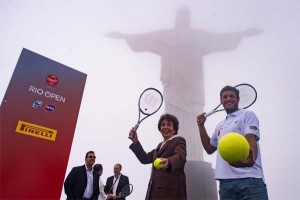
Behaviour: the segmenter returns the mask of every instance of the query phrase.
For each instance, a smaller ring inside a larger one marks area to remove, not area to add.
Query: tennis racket
[[[240,96],[239,105],[238,103],[239,108],[245,109],[249,107],[254,104],[257,98],[257,92],[255,88],[251,85],[246,83],[241,83],[243,84],[236,85],[235,87],[238,91],[239,89],[239,98]],[[224,111],[226,109],[221,109],[217,110],[222,104],[220,103],[217,107],[210,112],[205,114],[205,117],[207,117],[215,113],[220,111]]]
[[[118,196],[121,198],[127,197],[128,196],[132,193],[133,189],[133,185],[132,184],[128,184],[124,186]]]
[[[160,108],[163,102],[163,97],[160,91],[154,88],[146,88],[141,94],[139,98],[138,104],[138,108],[139,112],[138,120],[134,128],[134,130],[137,130],[141,122],[158,111]],[[132,139],[132,137],[133,136],[129,135],[129,138]]]

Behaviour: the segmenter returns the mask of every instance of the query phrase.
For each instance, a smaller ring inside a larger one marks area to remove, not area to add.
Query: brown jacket
[[[169,159],[170,167],[167,169],[163,169],[157,170],[152,166],[152,174],[149,182],[146,200],[172,200],[179,199],[183,200],[187,199],[186,186],[186,179],[185,175],[184,168],[186,161],[186,143],[185,139],[179,136],[175,136],[172,140],[167,141],[167,143],[163,145],[160,150],[161,142],[157,148],[147,153],[144,150],[142,146],[139,142],[135,144],[131,144],[130,148],[135,154],[139,160],[143,164],[152,164],[157,157],[161,157]]]

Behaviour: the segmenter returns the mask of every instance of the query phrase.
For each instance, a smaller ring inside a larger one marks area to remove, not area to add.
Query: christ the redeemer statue
[[[118,32],[112,32],[107,34],[108,37],[118,39],[124,39],[133,51],[138,52],[151,52],[161,57],[161,75],[160,79],[163,85],[163,94],[165,102],[165,112],[172,114],[178,117],[180,123],[179,132],[187,141],[187,160],[203,160],[203,155],[195,116],[204,110],[205,102],[204,76],[203,67],[203,56],[217,52],[234,50],[239,44],[242,38],[259,34],[261,31],[257,29],[249,29],[245,31],[233,33],[214,33],[197,29],[190,28],[190,15],[189,10],[185,7],[181,7],[177,12],[175,27],[171,29],[162,30],[139,34],[125,34]]]

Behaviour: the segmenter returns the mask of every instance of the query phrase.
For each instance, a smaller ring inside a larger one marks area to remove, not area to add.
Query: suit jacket
[[[129,184],[129,178],[126,176],[122,174],[120,174],[119,181],[119,182],[117,186],[116,195],[120,195],[119,194],[124,186]],[[114,176],[110,176],[112,177],[108,177],[106,183],[104,190],[106,194],[108,193],[110,189],[113,185]],[[122,198],[119,200],[124,200],[127,198]]]
[[[161,142],[157,147],[157,148],[147,153],[144,150],[142,146],[139,142],[135,144],[131,144],[130,148],[135,154],[139,160],[143,164],[152,164],[154,160],[158,157],[168,158],[170,165],[169,169],[160,169],[156,170],[152,165],[152,172],[147,191],[146,200],[151,199],[173,199],[171,200],[180,199],[187,199],[186,184],[186,178],[184,170],[185,165],[186,161],[186,143],[185,139],[179,136],[175,136],[172,140],[170,140],[165,144],[161,147]]]
[[[83,195],[85,191],[87,184],[87,176],[86,169],[85,165],[82,166],[74,167],[70,172],[67,177],[64,183],[64,189],[68,200],[75,199],[83,199]],[[91,199],[93,199],[97,200],[98,199],[99,191],[99,176],[96,171],[93,171],[93,193]]]

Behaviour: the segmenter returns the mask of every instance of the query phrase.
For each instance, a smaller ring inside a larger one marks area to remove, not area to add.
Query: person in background
[[[132,138],[132,145],[131,143],[130,148],[142,164],[152,164],[155,159],[160,157],[161,161],[160,163],[161,167],[157,169],[152,165],[152,171],[150,179],[146,196],[146,200],[163,200],[161,199],[170,200],[174,200],[179,199],[183,200],[187,199],[186,182],[186,178],[184,170],[186,159],[187,154],[186,149],[186,142],[184,138],[177,135],[179,127],[179,123],[177,118],[170,114],[165,114],[160,117],[158,124],[158,128],[163,138],[163,142],[159,143],[157,147],[151,151],[147,153],[144,150],[140,142],[139,143],[137,132],[132,128],[129,133]]]
[[[113,168],[114,175],[107,178],[106,184],[105,185],[104,190],[107,195],[107,199],[110,200],[116,200],[116,199],[120,200],[124,200],[127,198],[121,198],[120,195],[119,195],[123,187],[129,184],[129,178],[126,176],[122,174],[121,175],[122,165],[118,163],[114,165],[114,170]]]
[[[72,169],[68,175],[64,183],[64,187],[65,193],[67,196],[67,200],[86,200],[90,199],[97,200],[99,195],[99,176],[96,171],[93,170],[93,166],[95,162],[96,157],[94,152],[92,151],[88,151],[85,156],[85,165],[74,167]]]
[[[99,192],[98,200],[105,200],[107,199],[106,195],[104,191],[104,186],[103,182],[101,178],[101,176],[103,173],[103,166],[100,164],[96,164],[93,166],[94,170],[94,171],[98,172],[99,178],[99,188],[100,194]]]
[[[238,108],[239,99],[239,92],[235,87],[229,86],[225,86],[220,92],[220,100],[227,114],[226,118],[217,125],[211,139],[208,135],[205,126],[206,117],[204,112],[197,116],[197,122],[199,129],[200,136],[203,147],[209,155],[217,151],[218,143],[223,136],[228,133],[233,132],[239,133],[245,137],[249,143],[250,147],[250,154],[246,160],[229,163],[222,159],[218,151],[217,156],[215,174],[215,179],[219,181],[219,195],[221,200],[238,200],[242,199],[255,200],[267,200],[268,198],[267,190],[264,178],[261,157],[261,153],[259,145],[260,134],[259,125],[259,121],[254,112]]]

